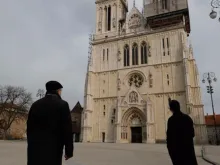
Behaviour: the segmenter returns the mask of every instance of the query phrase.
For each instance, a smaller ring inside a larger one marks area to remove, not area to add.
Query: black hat
[[[176,111],[180,110],[180,103],[176,100],[169,100],[169,106],[172,111]]]
[[[55,81],[50,81],[46,83],[46,90],[49,91],[55,91],[59,89],[62,89],[63,87],[59,82]]]

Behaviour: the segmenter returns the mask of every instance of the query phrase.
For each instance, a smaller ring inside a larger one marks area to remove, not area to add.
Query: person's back
[[[46,140],[48,137],[49,139],[53,137],[54,138],[50,140],[55,140],[55,138],[60,138],[61,134],[61,117],[62,109],[60,108],[63,103],[64,105],[63,101],[58,99],[57,96],[49,95],[33,103],[31,110],[29,113],[30,117],[28,121],[29,126],[27,130],[29,135],[33,141],[38,141],[43,143],[47,141]]]
[[[169,118],[168,122],[167,139],[167,145],[169,153],[174,165],[197,165],[197,163],[194,149],[194,145],[193,141],[194,135],[193,121],[192,120],[188,115],[184,114],[180,111],[180,107],[178,102],[174,99],[171,103],[170,108],[173,113],[173,115]]]
[[[62,100],[60,96],[55,92],[49,91],[45,97],[35,102],[30,109],[27,124],[27,129],[28,151],[28,165],[46,165],[50,164],[57,165],[61,165],[62,159],[63,147],[65,144],[65,153],[69,159],[73,154],[73,144],[72,129],[72,125],[70,113],[68,103]]]

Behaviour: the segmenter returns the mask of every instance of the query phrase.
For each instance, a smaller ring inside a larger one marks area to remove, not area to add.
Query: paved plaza
[[[220,165],[220,146],[212,146],[208,145],[210,146],[205,146],[205,152],[204,150],[205,158],[213,162],[218,164],[219,165]]]
[[[74,158],[65,163],[68,165],[135,165],[162,165],[160,164],[167,165],[172,165],[166,149],[166,145],[150,144],[113,144],[89,143],[87,144],[79,143],[75,145]],[[4,141],[0,141],[0,165],[26,165],[26,142]],[[201,147],[196,147],[197,158],[200,165],[209,165],[201,157]]]

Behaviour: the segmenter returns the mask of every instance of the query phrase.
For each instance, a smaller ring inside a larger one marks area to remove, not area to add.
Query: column
[[[147,127],[147,143],[154,144],[156,142],[154,133],[155,127],[155,125],[153,124],[149,124],[148,122]]]
[[[120,143],[121,141],[121,125],[118,123],[117,122],[116,129],[116,143]]]

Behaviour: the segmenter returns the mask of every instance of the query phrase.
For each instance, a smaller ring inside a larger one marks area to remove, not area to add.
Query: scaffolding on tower
[[[89,37],[89,42],[88,55],[88,66],[92,66],[92,44],[93,38],[93,34],[90,34]]]

